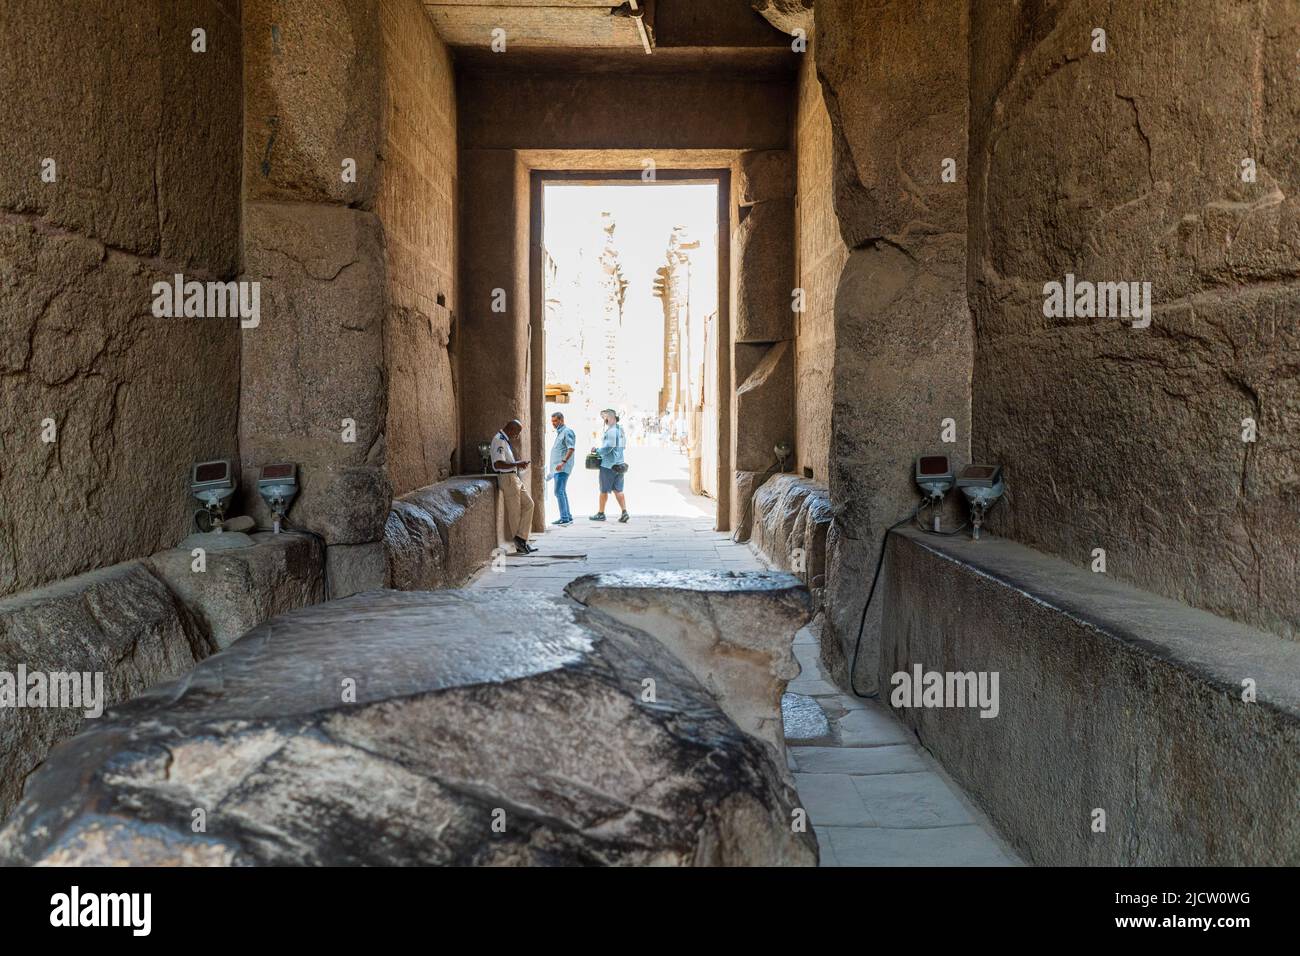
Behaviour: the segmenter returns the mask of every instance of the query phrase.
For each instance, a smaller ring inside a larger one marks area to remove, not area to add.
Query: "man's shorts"
[[[610,468],[603,466],[599,470],[599,485],[601,494],[607,494],[611,492],[623,492],[625,473],[617,472]]]

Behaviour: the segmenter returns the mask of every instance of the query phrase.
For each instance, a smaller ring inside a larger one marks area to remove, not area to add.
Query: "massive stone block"
[[[828,489],[825,484],[791,475],[777,475],[754,492],[752,545],[760,551],[777,567],[795,574],[809,587],[823,587],[825,583],[827,544],[827,536],[833,518]]]
[[[141,259],[109,250],[89,238],[45,231],[28,223],[5,223],[0,225],[0,402],[0,595],[175,545],[192,527],[193,503],[186,484],[191,461],[235,455],[239,333],[236,319],[156,318],[151,314],[152,283],[172,278]]]
[[[60,749],[30,781],[27,796],[0,834],[0,858],[9,863],[144,864],[514,864],[807,865],[817,861],[813,834],[790,832],[795,795],[769,749],[734,726],[703,687],[656,639],[566,600],[531,593],[372,592],[280,616],[196,668],[183,684],[166,685],[130,702]],[[195,834],[190,824],[195,807],[207,808],[207,833]],[[644,679],[656,681],[657,702],[641,701]],[[355,680],[355,703],[342,701],[342,681]],[[528,621],[525,629],[502,629],[502,620]]]
[[[732,233],[732,269],[734,336],[736,342],[766,343],[792,339],[794,335],[794,205],[791,199],[764,201],[742,209],[742,216]]]
[[[880,665],[881,698],[890,699],[892,673],[912,670],[998,675],[996,717],[981,717],[978,707],[913,707],[896,711],[1027,860],[1041,865],[1174,866],[1295,865],[1300,862],[1300,645],[1131,587],[995,536],[938,538],[909,529],[892,536],[878,600],[885,606],[884,647]],[[1096,808],[1106,810],[1106,832],[1092,831]],[[1250,679],[1256,696],[1248,702],[1243,681]]]
[[[382,69],[378,0],[243,0],[243,33],[245,40],[245,98],[244,178],[246,199],[339,204],[371,209],[375,195],[381,136]],[[356,162],[355,182],[345,181],[343,162],[349,159]]]
[[[1300,328],[1294,319],[1300,300],[1300,84],[1296,83],[1295,51],[1300,42],[1300,4],[1232,5],[1196,0],[1114,18],[1100,1],[1047,7],[1029,21],[996,4],[972,4],[972,267],[972,300],[979,336],[973,385],[975,453],[1006,465],[1014,506],[992,514],[992,528],[1080,565],[1105,548],[1108,573],[1145,588],[1295,639],[1300,635],[1300,479],[1295,464],[1300,451]],[[1044,285],[1069,273],[1081,280],[1150,282],[1154,308],[1149,329],[1134,329],[1125,319],[1044,317]],[[1106,27],[1109,53],[1091,53],[1091,28]],[[1257,424],[1257,441],[1242,442],[1244,418]],[[1246,159],[1254,163],[1254,181],[1244,181]]]
[[[250,203],[246,208],[246,278],[262,282],[261,325],[243,330],[240,430],[245,486],[251,486],[259,466],[276,460],[299,463],[300,492],[290,515],[296,525],[320,533],[331,544],[358,544],[380,540],[392,493],[384,467],[385,397],[383,327],[385,295],[384,255],[380,225],[375,215],[341,207],[280,203]],[[250,500],[251,512],[265,520],[264,508]]]
[[[203,626],[143,561],[132,561],[0,600],[0,673],[16,675],[21,665],[27,672],[101,674],[105,704],[115,704],[138,694],[157,682],[178,677],[217,649]],[[0,708],[0,818],[4,817],[17,801],[28,778],[55,744],[73,735],[83,722],[84,708],[56,707],[14,707],[10,701]]]
[[[680,659],[742,730],[770,744],[779,756],[778,766],[784,766],[781,700],[788,682],[800,671],[793,654],[794,635],[812,616],[807,591],[789,574],[667,571],[621,571],[582,576],[566,586],[565,593],[587,607],[598,609],[626,625],[650,633]]]
[[[774,449],[777,443],[792,443],[793,419],[792,397],[794,380],[794,350],[792,341],[777,342],[767,350],[752,372],[741,381],[735,396],[736,433],[734,464],[738,470],[763,471],[775,463]]]
[[[960,465],[969,461],[970,421],[969,372],[972,348],[969,312],[964,294],[965,240],[956,236],[948,241],[928,241],[909,254],[888,244],[852,252],[836,295],[835,400],[832,416],[836,453],[831,463],[830,491],[844,529],[829,565],[827,598],[832,633],[847,655],[856,636],[884,530],[909,514],[919,500],[913,477],[914,457],[929,451],[949,453]],[[872,609],[864,634],[857,685],[865,690],[873,685],[878,649],[878,609]],[[945,419],[954,420],[956,442],[950,445],[942,443]]]
[[[394,501],[385,529],[385,543],[391,586],[399,591],[458,587],[466,582],[490,556],[498,541],[495,482],[490,479],[461,478],[448,480],[410,493]]]
[[[741,152],[737,157],[735,168],[737,197],[740,206],[751,206],[762,201],[794,199],[795,194],[794,170],[791,153],[787,150],[758,150]]]
[[[819,0],[815,7],[816,35],[815,56],[835,139],[835,204],[845,244],[854,249],[880,237],[919,239],[927,234],[966,233],[966,129],[968,109],[967,3],[962,0],[917,0],[908,4],[882,0]],[[957,182],[942,181],[944,159],[956,160]]]
[[[196,573],[189,549],[169,549],[145,559],[146,563],[198,618],[218,649],[224,649],[259,623],[278,614],[323,600],[325,552],[318,540],[305,534],[284,533],[277,535],[264,533],[253,535],[254,547],[227,551],[208,550],[205,556],[206,570]]]

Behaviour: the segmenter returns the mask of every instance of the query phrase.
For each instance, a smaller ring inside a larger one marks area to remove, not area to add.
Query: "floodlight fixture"
[[[950,461],[947,455],[939,454],[927,454],[916,457],[914,474],[916,482],[926,497],[927,501],[934,509],[934,530],[939,532],[941,517],[940,506],[945,495],[953,487],[954,477]]]
[[[972,519],[972,539],[977,541],[984,516],[1002,495],[1004,491],[1003,469],[1001,465],[975,464],[968,464],[956,477],[956,487],[960,489],[971,507]]]
[[[298,490],[297,465],[290,463],[265,464],[261,469],[257,484],[259,493],[273,515],[273,533],[280,533],[283,520]]]
[[[191,471],[190,490],[192,495],[203,504],[204,508],[195,513],[195,521],[201,531],[221,530],[226,506],[236,490],[237,484],[231,459],[219,459],[193,463]]]

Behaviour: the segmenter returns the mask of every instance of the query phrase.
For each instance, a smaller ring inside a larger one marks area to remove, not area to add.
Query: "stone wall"
[[[456,113],[451,58],[416,0],[332,0],[319,4],[249,0],[245,12],[246,61],[245,238],[246,272],[263,283],[267,312],[261,327],[244,331],[240,432],[246,485],[269,460],[299,462],[301,490],[290,517],[327,539],[331,593],[343,594],[382,584],[385,574],[383,538],[392,492],[420,488],[449,474],[458,431],[450,350],[455,288]],[[260,503],[249,504],[265,520]]]
[[[821,645],[828,667],[842,680],[856,637],[883,530],[908,514],[918,500],[912,478],[914,456],[942,449],[965,463],[970,441],[970,381],[972,334],[966,291],[967,5],[959,0],[919,0],[913,3],[821,0],[815,6],[816,60],[834,135],[834,205],[844,243],[852,250],[839,280],[834,307],[834,374],[829,485],[838,518],[829,538],[828,594],[830,639]],[[879,645],[878,613],[874,608],[863,638],[857,687],[872,688]],[[955,444],[940,442],[946,418],[955,425]],[[945,158],[955,161],[956,182],[943,181]]]
[[[897,706],[895,711],[1031,864],[1059,866],[1255,866],[1300,864],[1300,645],[1129,586],[1003,539],[941,538],[909,530],[891,536],[879,600],[885,608],[884,646],[878,674],[884,701],[896,692],[893,673],[985,674],[985,706]]]
[[[239,331],[236,319],[154,318],[152,285],[180,273],[197,280],[233,279],[238,268],[241,111],[239,0],[86,0],[71,19],[66,8],[34,0],[11,0],[0,17],[0,220],[0,596],[168,547],[189,531],[193,506],[186,489],[192,460],[236,454]],[[192,52],[192,29],[206,30],[207,51]]]
[[[419,0],[382,0],[380,7],[384,94],[383,143],[376,211],[384,227],[389,298],[384,337],[388,392],[386,436],[389,475],[396,495],[444,479],[450,474],[458,435],[449,342],[456,301],[456,257],[457,121],[453,67],[450,52],[438,37]]]
[[[1091,0],[1069,4],[971,4],[972,199],[971,300],[978,327],[973,403],[976,455],[1007,466],[1012,506],[993,512],[994,529],[1077,564],[1091,564],[1095,548],[1105,549],[1107,573],[1179,600],[1295,638],[1300,634],[1300,323],[1300,92],[1295,51],[1300,45],[1300,2],[1254,3],[1110,4]],[[1150,282],[1155,307],[1149,328],[1136,328],[1121,318],[1044,318],[1044,284],[1070,272],[1080,280]],[[1247,417],[1258,425],[1257,442],[1242,442]],[[1107,52],[1094,52],[1092,32],[1105,29]],[[1243,181],[1243,160],[1255,163],[1255,182]]]
[[[794,142],[796,157],[796,284],[804,293],[804,311],[796,316],[795,469],[816,480],[827,481],[829,473],[835,340],[834,307],[836,286],[848,256],[833,205],[834,152],[831,126],[811,49],[802,57],[798,89],[798,105]]]

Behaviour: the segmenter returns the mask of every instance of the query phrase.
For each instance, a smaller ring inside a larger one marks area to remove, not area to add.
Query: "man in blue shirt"
[[[556,431],[556,438],[550,453],[550,476],[553,480],[555,495],[560,511],[560,517],[553,524],[563,526],[573,523],[567,492],[567,482],[574,468],[576,435],[572,428],[568,427],[565,423],[563,414],[556,412],[551,415],[551,423]]]
[[[624,457],[627,436],[619,423],[619,417],[613,409],[603,409],[601,415],[606,429],[600,448],[592,448],[601,458],[599,511],[589,520],[606,521],[605,508],[609,493],[613,493],[622,510],[619,520],[623,524],[630,520],[623,491],[624,485],[624,475],[627,469]]]

